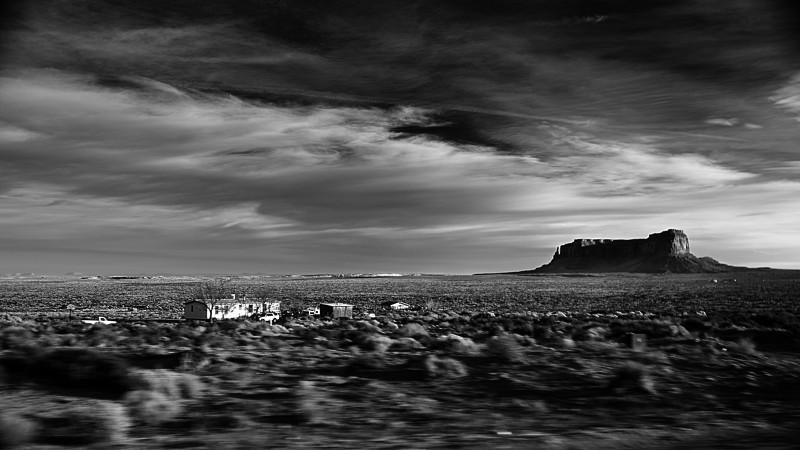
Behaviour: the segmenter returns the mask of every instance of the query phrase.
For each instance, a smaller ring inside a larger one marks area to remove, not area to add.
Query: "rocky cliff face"
[[[598,256],[597,257],[609,256],[628,257],[644,256],[660,254],[667,255],[690,254],[688,238],[682,230],[671,229],[663,232],[652,234],[646,239],[615,240],[609,239],[577,239],[570,243],[560,246],[556,251],[554,259]]]
[[[719,263],[711,258],[698,258],[690,253],[689,240],[682,230],[670,229],[662,232],[651,234],[645,239],[614,240],[610,239],[577,239],[572,242],[558,247],[551,262],[532,271],[534,273],[595,272],[693,273],[726,272],[736,268]]]

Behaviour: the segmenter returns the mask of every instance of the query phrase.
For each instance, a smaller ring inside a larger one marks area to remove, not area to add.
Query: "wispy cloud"
[[[15,248],[13,261],[53,260],[56,254],[115,259],[152,268],[161,258],[182,267],[215,270],[202,256],[212,250],[223,263],[256,271],[262,263],[277,270],[486,271],[531,267],[548,260],[553,246],[576,237],[635,237],[669,227],[686,228],[697,251],[734,263],[782,260],[795,267],[800,246],[793,234],[798,189],[798,83],[789,36],[797,30],[779,11],[750,0],[724,10],[701,2],[643,4],[624,2],[495,1],[490,7],[472,2],[350,2],[347,8],[328,2],[138,2],[125,5],[101,0],[78,12],[73,2],[34,0],[0,42],[0,200],[3,248]]]
[[[758,183],[756,174],[741,171],[699,154],[664,151],[655,143],[612,141],[562,129],[549,143],[558,148],[548,157],[502,152],[494,148],[399,134],[391,130],[401,125],[431,123],[434,111],[416,108],[385,108],[280,106],[243,101],[234,97],[190,93],[157,81],[140,79],[126,89],[98,84],[93,78],[55,71],[30,71],[2,79],[0,101],[9,107],[0,117],[15,134],[2,138],[4,227],[21,237],[52,236],[55,228],[63,239],[128,240],[144,232],[169,249],[169,242],[195,242],[198,247],[211,238],[227,242],[249,242],[288,248],[265,256],[265,260],[289,258],[290,250],[354,253],[355,264],[366,270],[367,253],[383,246],[397,250],[396,259],[387,254],[385,268],[411,268],[409,248],[451,248],[441,252],[510,253],[509,260],[535,264],[528,252],[589,232],[618,238],[621,227],[646,233],[668,226],[678,226],[701,215],[708,227],[747,220],[737,216],[746,201],[749,211],[769,214],[771,224],[787,224],[798,183]],[[481,270],[478,263],[468,263],[464,270]],[[774,242],[790,231],[776,229]],[[451,247],[470,243],[458,251]]]

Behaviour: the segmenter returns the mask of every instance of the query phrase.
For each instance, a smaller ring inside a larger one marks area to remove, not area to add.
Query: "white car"
[[[279,314],[272,312],[268,312],[259,318],[260,321],[264,321],[269,322],[270,326],[271,325],[280,318]]]
[[[107,320],[106,318],[101,316],[97,319],[99,320],[82,320],[83,323],[92,324],[100,323],[103,324],[113,324],[117,322],[115,321]]]

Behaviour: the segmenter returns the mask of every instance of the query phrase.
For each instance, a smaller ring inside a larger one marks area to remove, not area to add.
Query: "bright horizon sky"
[[[687,232],[693,254],[735,265],[800,269],[800,49],[798,8],[784,1],[542,1],[442,2],[206,1],[19,1],[3,14],[0,67],[0,273],[359,273],[467,273],[527,270],[547,263],[556,247],[577,238],[639,239],[672,227]]]

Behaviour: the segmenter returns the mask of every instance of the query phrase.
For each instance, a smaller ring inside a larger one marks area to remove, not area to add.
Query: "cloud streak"
[[[737,205],[717,200],[723,191],[740,199],[797,190],[796,182],[770,186],[753,182],[758,175],[739,171],[697,154],[673,154],[647,144],[610,141],[561,130],[550,143],[559,147],[558,155],[544,158],[393,132],[396,126],[430,124],[432,111],[417,108],[299,107],[251,103],[234,98],[184,92],[163,83],[139,79],[137,89],[108,88],[91,78],[53,71],[30,71],[1,81],[0,101],[13,107],[0,117],[14,133],[0,144],[7,216],[4,226],[31,240],[58,226],[61,237],[80,240],[93,236],[124,240],[144,231],[165,242],[186,234],[199,243],[210,238],[228,242],[247,240],[264,245],[291,245],[312,252],[322,247],[343,249],[357,242],[381,242],[389,248],[464,242],[480,243],[501,252],[518,243],[518,236],[539,236],[530,245],[547,245],[587,231],[590,221],[605,224],[591,231],[608,234],[622,222],[660,228],[665,215],[679,223],[698,213],[721,222],[730,220]],[[795,198],[786,195],[773,201],[771,207],[790,208]]]
[[[3,41],[0,87],[0,222],[9,236],[1,245],[16,252],[0,272],[39,271],[36,261],[74,253],[88,266],[103,267],[108,260],[135,272],[159,265],[206,271],[225,270],[202,256],[212,250],[231,271],[395,271],[478,272],[527,268],[546,262],[554,246],[577,237],[636,237],[670,227],[685,228],[696,250],[735,264],[777,260],[794,267],[800,246],[793,234],[798,184],[797,67],[793,66],[792,32],[779,11],[749,1],[721,12],[702,2],[497,2],[490,8],[455,2],[407,5],[391,2],[337,9],[324,2],[138,3],[121,12],[113,1],[79,13],[67,4],[43,0],[25,11]],[[28,269],[13,267],[15,261],[28,261]]]

